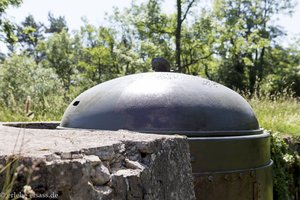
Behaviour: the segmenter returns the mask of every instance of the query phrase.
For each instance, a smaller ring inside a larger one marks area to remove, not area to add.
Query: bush
[[[282,137],[280,137],[278,133],[271,133],[271,157],[274,162],[273,169],[273,178],[274,200],[283,200],[296,199],[299,194],[300,178],[300,160],[298,152],[294,151],[287,143]],[[293,138],[295,144],[297,139],[297,137]]]
[[[36,64],[34,60],[30,57],[14,55],[3,62],[0,66],[0,107],[7,111],[10,111],[16,115],[19,115],[25,112],[24,111],[25,101],[29,95],[30,96],[36,111],[39,110],[39,114],[44,114],[51,111],[50,107],[60,107],[64,104],[63,95],[64,93],[62,85],[53,69],[44,68]],[[54,110],[60,110],[59,108]]]

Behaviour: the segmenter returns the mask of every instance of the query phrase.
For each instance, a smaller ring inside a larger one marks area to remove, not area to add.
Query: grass
[[[33,101],[30,110],[32,110],[33,114],[29,116],[26,115],[26,111],[25,104],[22,103],[16,104],[9,106],[4,106],[0,104],[0,122],[4,122],[33,121],[60,121],[62,117],[65,110],[70,102],[64,102],[62,97],[61,99],[53,97],[51,99],[49,96],[47,103],[37,103]]]
[[[0,200],[7,200],[12,199],[14,200],[18,198],[11,198],[11,195],[10,195],[13,188],[13,186],[17,177],[17,169],[19,165],[18,162],[18,158],[15,156],[10,156],[12,157],[8,157],[7,163],[3,166],[0,167],[0,175],[3,177],[4,181],[2,188]]]
[[[50,109],[44,110],[38,109],[34,109],[34,117],[26,117],[23,110],[11,110],[7,108],[4,108],[0,106],[0,122],[15,122],[38,121],[60,121],[62,117],[63,113],[63,109]],[[66,106],[63,108],[65,109],[68,107]]]
[[[259,121],[261,127],[265,129],[270,130],[281,133],[281,134],[290,135],[300,136],[300,104],[299,100],[290,98],[280,98],[276,100],[262,99],[254,98],[248,101],[254,110]]]

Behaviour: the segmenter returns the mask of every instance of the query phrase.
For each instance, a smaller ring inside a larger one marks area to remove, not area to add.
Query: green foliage
[[[280,36],[283,32],[271,23],[271,20],[276,14],[288,12],[292,11],[294,2],[293,0],[283,1],[278,0],[274,1],[253,1],[249,0],[243,1],[220,0],[215,2],[214,15],[215,13],[215,29],[218,30],[216,36],[218,39],[217,51],[221,57],[221,64],[219,70],[219,80],[230,87],[238,90],[250,92],[252,96],[256,92],[260,92],[260,87],[261,83],[271,68],[270,64],[267,61],[267,57],[272,53],[273,47],[271,44],[276,42],[275,38]]]
[[[9,120],[9,116],[8,118],[7,115],[12,114],[24,116],[24,102],[29,95],[34,103],[35,102],[33,106],[35,106],[40,109],[40,114],[42,115],[48,112],[51,105],[57,105],[54,103],[58,98],[61,105],[62,100],[60,96],[62,96],[63,90],[62,84],[58,81],[58,77],[55,72],[51,69],[47,69],[40,66],[35,63],[33,59],[25,56],[20,56],[14,55],[3,62],[0,66],[0,90],[2,91],[0,95],[0,106],[4,108],[2,112],[8,111],[7,113],[3,113],[2,117],[0,121]]]
[[[297,193],[299,192],[300,178],[300,158],[298,153],[291,149],[287,143],[282,138],[278,133],[271,133],[271,157],[274,162],[273,169],[273,182],[274,196],[274,200],[292,199],[296,199]],[[295,140],[294,143],[298,143]],[[299,139],[298,142],[299,144]],[[292,145],[294,144],[289,144]]]
[[[280,95],[284,92],[294,96],[300,96],[299,42],[295,42],[294,47],[284,48],[277,44],[276,39],[284,35],[283,31],[270,20],[279,13],[292,13],[294,0],[281,1],[223,0],[214,1],[214,7],[209,9],[193,0],[180,0],[176,1],[177,12],[172,14],[163,13],[161,7],[164,0],[148,0],[143,2],[133,1],[132,6],[121,11],[116,8],[110,17],[110,24],[106,27],[96,27],[90,24],[85,20],[80,32],[67,33],[68,28],[64,17],[54,17],[50,12],[48,17],[50,25],[46,30],[48,34],[46,38],[41,24],[36,22],[32,16],[27,16],[17,30],[9,23],[3,23],[2,27],[7,33],[6,40],[10,43],[11,51],[33,56],[37,63],[42,62],[42,66],[46,68],[53,68],[63,83],[67,96],[74,87],[86,88],[93,85],[122,75],[150,71],[151,59],[155,57],[165,57],[171,64],[172,70],[195,75],[200,75],[216,81],[236,90],[252,94],[269,95]],[[19,1],[11,1],[5,0],[6,4]],[[2,60],[4,55],[0,53]],[[18,37],[14,36],[16,31]]]
[[[17,36],[14,34],[15,26],[9,21],[5,19],[2,22],[1,26],[0,27],[0,32],[4,32],[5,36],[1,35],[0,36],[1,40],[3,40],[8,43],[11,44],[13,44],[17,42],[18,40]]]
[[[280,96],[282,94],[293,96],[300,96],[300,68],[299,64],[300,60],[300,51],[296,47],[292,47],[284,48],[277,45],[268,56],[268,64],[270,67],[268,74],[262,82],[261,87],[262,93],[266,95]]]
[[[35,21],[34,17],[32,15],[28,15],[18,28],[17,31],[18,43],[22,45],[23,49],[30,55],[32,55],[34,56],[36,61],[38,62],[39,60],[38,55],[35,55],[34,52],[37,45],[40,40],[41,42],[44,38],[44,34],[43,36],[44,31],[43,24]]]
[[[0,3],[0,41],[5,41],[9,43],[15,43],[17,40],[17,38],[13,32],[15,30],[15,26],[5,17],[5,11],[10,5],[15,6],[19,6],[22,2],[22,0],[1,0]]]
[[[172,36],[174,29],[171,18],[161,12],[161,1],[149,0],[148,2],[139,4],[136,2],[133,3],[132,7],[121,12],[117,8],[111,18],[112,26],[121,37],[121,40],[118,41],[117,51],[117,59],[121,61],[121,68],[125,71],[124,74],[127,74],[137,72],[149,71],[150,67],[151,59],[155,57],[164,57],[172,63],[174,59],[172,53],[173,53],[172,46]],[[118,27],[114,27],[117,23]]]
[[[98,29],[91,25],[86,22],[85,26],[81,28],[81,40],[86,43],[82,44],[87,48],[83,48],[81,53],[80,60],[78,65],[83,76],[88,80],[95,84],[100,83],[104,81],[109,80],[116,77],[120,74],[119,63],[116,62],[116,54],[115,49],[117,44],[115,40],[115,36],[113,31],[111,29],[103,27],[99,27]]]
[[[3,12],[4,13],[6,9],[7,9],[9,5],[17,6],[21,4],[22,2],[22,0],[1,0],[0,3],[0,18]],[[0,24],[1,26],[1,22]]]
[[[38,46],[37,49],[38,54],[43,54],[44,58],[41,64],[46,68],[51,68],[55,71],[63,85],[66,91],[70,89],[72,83],[76,82],[74,75],[76,71],[77,61],[79,55],[77,54],[80,49],[77,44],[77,40],[69,35],[64,29],[61,33],[55,33],[46,41],[41,42]]]
[[[68,28],[67,23],[65,19],[65,17],[61,16],[60,16],[56,18],[54,17],[52,13],[49,12],[48,15],[48,20],[50,23],[50,27],[46,29],[46,33],[59,33],[63,31],[63,30],[68,31]]]

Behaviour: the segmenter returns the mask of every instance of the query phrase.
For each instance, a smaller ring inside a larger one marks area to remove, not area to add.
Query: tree
[[[216,53],[213,47],[215,46],[216,40],[214,34],[213,19],[209,12],[202,10],[200,15],[196,15],[192,16],[194,21],[190,26],[182,26],[181,47],[181,65],[182,71],[189,74],[205,76],[210,79],[215,79],[215,77],[212,70],[214,70],[216,64],[213,55],[217,54]]]
[[[250,0],[240,1],[219,0],[215,2],[214,13],[216,26],[215,29],[219,31],[215,36],[218,40],[217,50],[222,59],[219,73],[222,78],[223,83],[232,88],[248,92],[252,95],[260,90],[260,84],[266,74],[265,75],[266,69],[270,66],[266,62],[266,55],[272,51],[272,46],[271,44],[275,42],[275,38],[279,36],[282,32],[279,28],[271,24],[270,22],[273,16],[280,13],[291,13],[293,6],[293,0],[282,1],[278,0],[255,0],[257,1]]]
[[[141,14],[143,12],[139,12],[140,7],[134,4],[130,9],[126,9],[121,13],[119,9],[115,8],[114,13],[110,18],[110,28],[116,33],[115,36],[116,45],[115,46],[114,57],[120,71],[120,75],[124,75],[131,74],[139,72],[145,72],[150,70],[151,57],[149,60],[149,49],[146,45],[150,43],[151,47],[155,46],[147,40],[140,39],[144,36],[143,30],[139,30],[140,25],[139,22],[144,20],[143,16],[136,16],[135,13]],[[156,47],[161,47],[157,44]],[[158,50],[154,52],[159,53]]]
[[[67,33],[68,29],[67,22],[66,23],[65,17],[61,16],[60,16],[56,18],[54,17],[52,13],[49,12],[48,15],[48,20],[50,23],[50,24],[49,28],[46,28],[46,33],[59,33],[63,31],[64,29]]]
[[[288,96],[294,96],[299,97],[300,95],[300,50],[293,45],[286,48],[277,45],[272,49],[271,53],[266,55],[266,63],[271,66],[268,69],[267,74],[261,85],[262,91],[264,95],[268,95],[272,97],[281,96],[283,93]]]
[[[77,53],[80,48],[78,42],[77,38],[72,38],[65,30],[61,30],[63,31],[59,33],[54,33],[48,40],[40,43],[37,48],[38,53],[46,55],[45,56],[42,64],[47,67],[54,69],[59,78],[63,85],[66,92],[67,93],[71,87],[72,83],[76,82],[73,75],[77,74],[76,73],[77,65],[79,55]]]
[[[180,0],[176,0],[177,14],[177,19],[175,35],[175,39],[176,53],[175,57],[176,63],[176,67],[179,72],[183,72],[186,70],[182,67],[181,62],[181,48],[182,30],[182,25],[184,21],[185,21],[190,10],[193,5],[194,3],[195,5],[196,0],[185,0],[187,1]],[[186,6],[186,7],[183,11],[183,7]]]
[[[38,44],[38,42],[44,39],[44,34],[43,36],[44,30],[44,26],[42,23],[34,21],[34,16],[30,15],[25,18],[25,20],[18,27],[17,38],[18,36],[18,41],[29,55],[33,55],[37,63],[41,60],[40,59],[39,56],[35,54],[35,49]]]
[[[190,34],[187,34],[189,28],[183,24],[186,20],[192,7],[196,5],[197,0],[178,0],[176,5],[177,7],[177,15],[169,15],[162,13],[161,8],[162,0],[149,0],[145,3],[138,4],[134,3],[131,8],[127,10],[126,21],[121,18],[124,22],[122,24],[129,23],[128,27],[130,27],[133,34],[137,36],[138,41],[134,43],[139,45],[138,50],[144,61],[150,66],[151,59],[155,57],[164,57],[171,63],[175,63],[176,71],[183,72],[189,72],[188,67],[200,61],[200,58],[190,59],[185,59],[184,64],[182,64],[182,59],[187,58],[182,54],[188,52],[182,49],[182,40],[190,41]],[[190,62],[186,61],[190,60]]]
[[[10,5],[15,6],[19,6],[22,2],[22,0],[1,0],[0,5],[0,41],[5,41],[9,43],[13,43],[17,41],[17,37],[15,36],[13,32],[15,28],[13,24],[8,20],[5,17],[5,11]]]
[[[24,102],[27,96],[31,96],[31,97],[36,104],[38,103],[45,106],[46,102],[46,97],[49,96],[61,95],[62,86],[57,80],[57,76],[52,69],[46,69],[36,64],[32,58],[25,56],[12,55],[12,56],[6,59],[0,66],[0,90],[2,91],[0,95],[0,104],[7,106],[13,109],[18,108],[24,108]]]
[[[96,28],[85,21],[85,25],[81,29],[81,37],[84,42],[83,46],[84,46],[79,64],[79,68],[80,67],[85,77],[92,81],[94,83],[100,83],[107,80],[117,77],[120,73],[118,66],[115,59],[115,52],[116,44],[114,32],[111,29],[103,27]]]

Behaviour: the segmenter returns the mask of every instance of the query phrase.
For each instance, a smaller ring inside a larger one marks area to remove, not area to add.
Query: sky
[[[105,19],[106,13],[113,14],[113,7],[120,7],[118,8],[130,7],[132,0],[86,0],[82,1],[78,0],[24,0],[20,7],[16,8],[12,7],[13,8],[8,9],[7,14],[13,19],[17,22],[21,22],[24,18],[30,14],[32,14],[36,20],[43,22],[47,24],[48,12],[53,13],[55,17],[61,16],[65,16],[68,25],[71,30],[78,30],[83,23],[82,22],[81,17],[86,17],[91,24],[97,25],[101,25],[105,24]],[[166,3],[164,3],[164,11],[169,13],[173,11],[175,7],[175,3],[174,6],[171,0],[166,0]],[[137,2],[143,2],[143,0],[137,0]]]
[[[112,14],[113,8],[115,6],[120,8],[129,7],[132,1],[133,0],[86,0],[82,1],[78,0],[24,0],[20,7],[16,8],[9,8],[6,13],[11,20],[19,23],[24,20],[24,18],[30,14],[32,14],[36,20],[47,24],[48,14],[49,12],[53,13],[55,17],[61,16],[65,16],[68,26],[70,30],[78,30],[83,23],[81,18],[86,17],[91,24],[98,25],[105,25],[105,13]],[[278,24],[282,26],[286,30],[288,34],[288,38],[291,38],[295,35],[300,33],[300,0],[296,0],[298,1],[298,6],[296,6],[294,15],[292,17],[286,16],[278,16],[279,20]],[[175,12],[175,0],[165,0],[165,2],[162,6],[164,12],[169,13]],[[146,0],[136,0],[137,2],[141,2]],[[213,1],[211,0],[205,0],[208,1]]]

